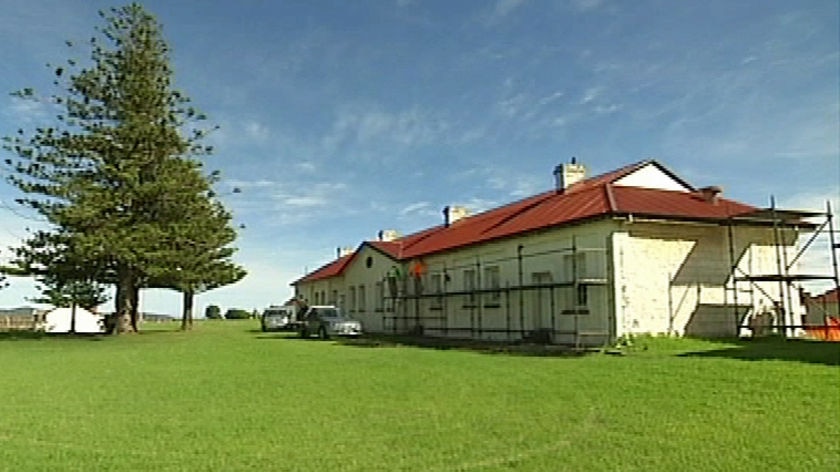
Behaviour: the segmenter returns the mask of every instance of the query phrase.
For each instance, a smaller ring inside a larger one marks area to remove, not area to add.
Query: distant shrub
[[[205,308],[205,318],[210,319],[221,319],[222,315],[220,307],[216,305],[211,305]]]
[[[251,318],[251,313],[247,310],[232,308],[226,311],[224,315],[225,319],[247,319]]]

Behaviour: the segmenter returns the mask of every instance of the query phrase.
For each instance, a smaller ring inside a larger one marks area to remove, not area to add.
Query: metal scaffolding
[[[596,344],[607,344],[613,337],[611,302],[612,293],[607,265],[610,258],[606,248],[581,248],[573,238],[571,247],[539,252],[525,253],[522,245],[517,246],[517,256],[483,260],[477,258],[471,264],[443,267],[441,274],[447,281],[455,271],[470,270],[476,277],[472,286],[459,290],[450,289],[445,282],[441,290],[426,290],[421,279],[408,276],[394,287],[393,281],[382,316],[384,329],[392,332],[475,339],[495,339],[508,342],[521,340],[582,346],[594,337]],[[515,262],[517,270],[516,278],[492,287],[481,286],[482,266]],[[556,257],[556,262],[551,264],[552,274],[565,273],[561,280],[525,281],[529,257]],[[582,318],[594,315],[603,320],[603,324],[595,329],[583,326]],[[533,320],[546,320],[545,326],[535,326]],[[538,307],[533,301],[538,299],[544,302]],[[581,264],[582,259],[588,261],[589,266]]]
[[[826,202],[826,210],[822,212],[781,210],[775,207],[775,199],[771,196],[770,207],[747,214],[729,217],[727,231],[731,269],[730,280],[726,288],[726,303],[730,301],[737,334],[745,329],[755,329],[749,324],[750,319],[760,316],[769,316],[772,320],[770,328],[775,333],[785,336],[793,335],[796,330],[811,327],[794,318],[794,293],[798,292],[797,282],[825,280],[833,281],[835,289],[840,289],[837,252],[840,247],[836,238],[830,202]],[[754,274],[739,267],[739,261],[735,250],[737,234],[735,229],[742,225],[763,226],[772,229],[776,270],[771,273]],[[828,237],[827,245],[831,254],[832,274],[814,274],[792,273],[791,271],[806,252],[813,249],[817,240],[824,235]],[[801,227],[813,230],[811,236],[792,258],[789,258],[784,231],[794,231],[796,235]],[[771,313],[754,313],[757,297],[771,301],[772,309]],[[777,293],[771,294],[760,283],[777,283]],[[749,303],[740,303],[739,294],[749,297]],[[808,222],[808,219],[822,219],[821,223]],[[747,311],[742,310],[744,306],[748,307]]]

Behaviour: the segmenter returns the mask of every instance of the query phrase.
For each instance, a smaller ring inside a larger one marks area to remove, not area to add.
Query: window
[[[431,309],[438,309],[442,308],[443,295],[442,276],[440,273],[430,274],[430,280],[431,290],[436,296],[431,299]]]
[[[384,307],[385,291],[384,286],[384,282],[380,281],[375,283],[375,311],[383,311]]]
[[[336,290],[332,290],[331,295],[330,304],[335,305],[337,304],[338,298],[338,291]]]
[[[363,312],[367,309],[366,305],[365,286],[360,284],[358,287],[358,311]]]
[[[348,302],[350,312],[354,312],[356,309],[356,288],[351,286],[349,289],[349,304]]]
[[[588,302],[588,293],[586,285],[581,284],[577,286],[576,295],[576,303],[578,307],[586,306]]]
[[[471,307],[475,305],[476,299],[476,271],[472,269],[468,269],[463,271],[463,288],[466,293],[464,306]]]
[[[415,295],[422,295],[424,290],[423,283],[423,277],[421,276],[412,275],[410,279],[413,279],[413,290]]]
[[[500,284],[500,270],[498,266],[489,266],[484,269],[484,289],[491,290],[485,294],[484,301],[485,306],[499,306],[501,297]]]
[[[397,277],[393,275],[388,275],[387,280],[388,290],[389,296],[393,298],[398,296],[398,288]]]

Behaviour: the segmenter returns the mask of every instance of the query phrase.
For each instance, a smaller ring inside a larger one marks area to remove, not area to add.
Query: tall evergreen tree
[[[63,108],[55,126],[37,128],[30,136],[21,128],[16,136],[5,138],[6,148],[15,152],[19,159],[6,161],[15,170],[9,180],[27,195],[19,201],[41,213],[53,227],[35,234],[17,250],[17,265],[36,275],[49,274],[60,279],[79,280],[79,273],[66,268],[85,268],[84,278],[114,284],[118,333],[124,320],[130,318],[135,329],[139,288],[156,284],[159,277],[173,267],[174,241],[189,240],[197,234],[179,226],[178,218],[203,206],[217,205],[210,195],[210,176],[205,176],[196,158],[213,151],[200,143],[206,131],[197,125],[205,118],[193,109],[187,96],[171,88],[172,76],[166,44],[157,21],[137,3],[101,13],[105,24],[90,41],[90,66],[81,68],[73,59],[53,70],[58,91],[47,100]],[[22,99],[40,99],[31,88],[16,93]],[[216,249],[229,257],[233,250],[227,246],[236,234]],[[185,252],[178,257],[189,259]]]
[[[199,174],[184,171],[166,173],[179,181],[179,185],[163,185],[172,191],[156,210],[157,220],[162,226],[161,242],[156,251],[147,252],[148,286],[178,290],[183,294],[182,329],[188,329],[192,323],[193,296],[198,293],[233,283],[244,277],[246,272],[230,260],[235,250],[229,245],[236,239],[236,232],[231,225],[231,216],[221,203],[214,199],[208,180],[195,178]],[[198,165],[194,161],[181,160],[168,163],[183,166]]]

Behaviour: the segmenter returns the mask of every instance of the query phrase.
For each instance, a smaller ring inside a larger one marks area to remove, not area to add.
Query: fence
[[[18,331],[27,330],[35,330],[42,319],[39,315],[7,315],[5,316],[0,316],[0,332]]]

